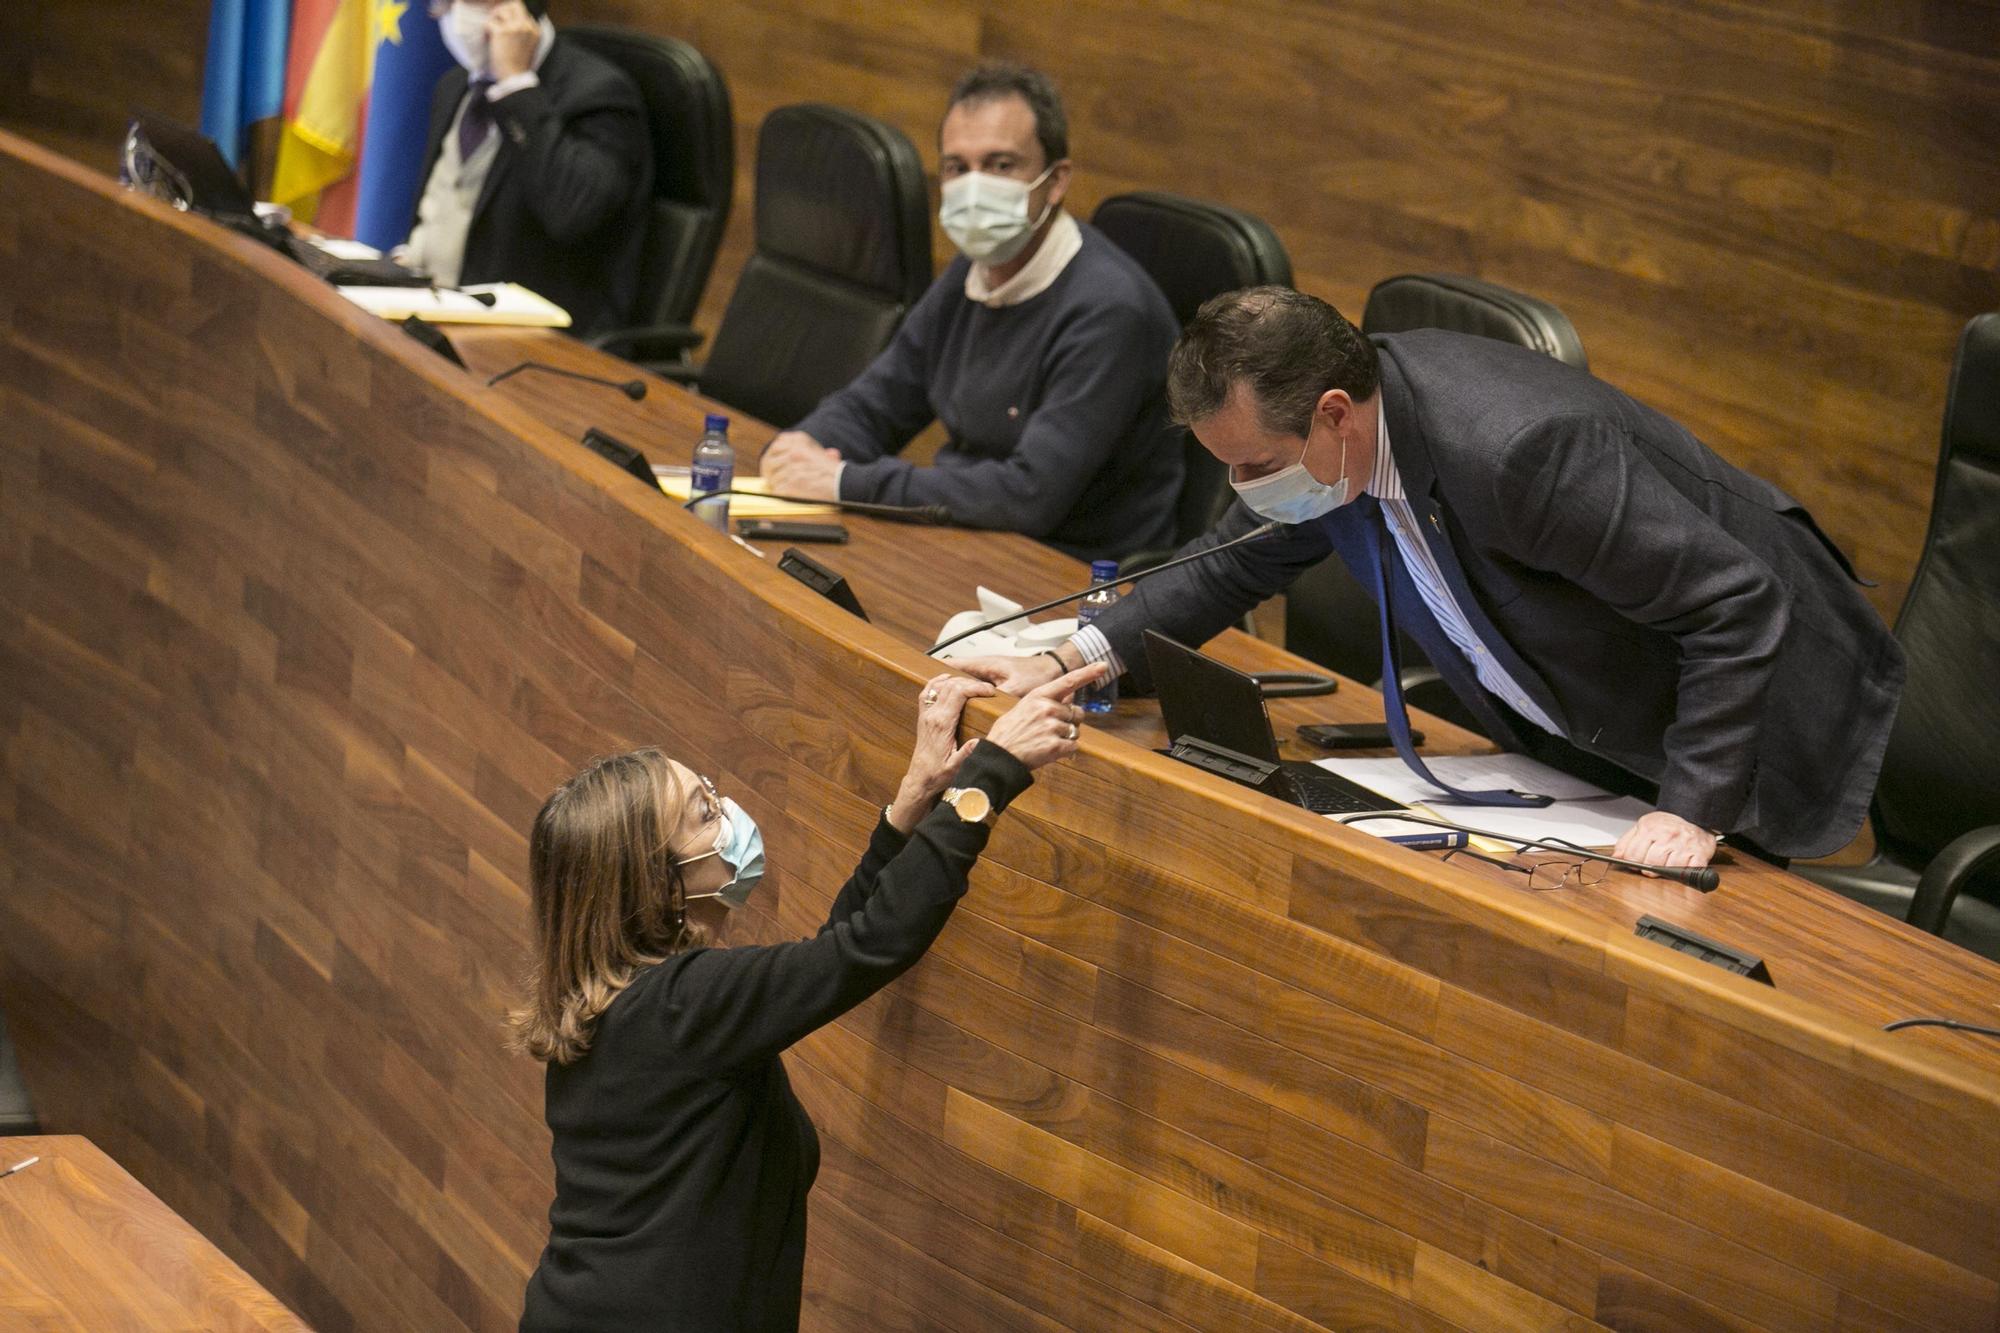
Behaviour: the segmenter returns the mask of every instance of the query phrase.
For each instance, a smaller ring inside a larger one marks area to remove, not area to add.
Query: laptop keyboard
[[[1373,794],[1360,791],[1342,779],[1310,764],[1293,761],[1282,764],[1279,777],[1290,786],[1298,805],[1314,814],[1347,814],[1393,808],[1393,803]]]

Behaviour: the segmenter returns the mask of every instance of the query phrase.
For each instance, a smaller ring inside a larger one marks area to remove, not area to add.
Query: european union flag
[[[201,131],[215,141],[230,165],[241,168],[251,124],[278,116],[283,106],[291,6],[290,0],[214,0],[205,65],[201,118]]]
[[[454,63],[442,43],[436,21],[428,17],[421,0],[376,0],[375,15],[379,38],[367,112],[354,237],[384,251],[405,240],[422,183],[420,179],[427,142],[429,109],[435,82]]]

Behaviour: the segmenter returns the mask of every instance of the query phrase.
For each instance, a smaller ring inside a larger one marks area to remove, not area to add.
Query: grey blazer
[[[1821,856],[1846,844],[1864,820],[1906,670],[1901,649],[1859,589],[1852,569],[1795,499],[1724,462],[1678,424],[1580,370],[1498,341],[1434,330],[1376,337],[1392,451],[1424,536],[1479,638],[1575,745],[1659,786],[1658,806],[1699,825],[1742,834],[1781,856]],[[1149,626],[1188,642],[1201,643],[1331,552],[1367,581],[1356,552],[1382,527],[1377,503],[1365,496],[1325,517],[1143,583],[1096,621],[1142,688],[1147,684],[1141,632]],[[1518,749],[1522,723],[1482,687],[1428,612],[1391,548],[1390,600],[1396,617],[1497,741]],[[1257,524],[1240,504],[1188,550],[1215,545]]]

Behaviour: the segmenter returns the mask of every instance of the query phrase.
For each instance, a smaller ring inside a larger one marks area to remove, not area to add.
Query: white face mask
[[[1001,265],[1016,257],[1052,210],[1053,201],[1046,205],[1040,218],[1028,220],[1029,195],[1054,171],[1054,163],[1032,182],[980,172],[967,172],[945,183],[941,190],[940,225],[950,239],[970,259],[990,265]]]
[[[440,35],[449,55],[471,74],[478,75],[490,69],[490,47],[487,25],[491,9],[455,3],[440,21]]]
[[[1307,447],[1302,447],[1300,459],[1292,465],[1252,481],[1239,483],[1231,479],[1232,489],[1252,511],[1264,518],[1288,524],[1304,523],[1322,516],[1348,502],[1350,487],[1344,468],[1341,476],[1331,485],[1319,481],[1308,472],[1302,460]]]

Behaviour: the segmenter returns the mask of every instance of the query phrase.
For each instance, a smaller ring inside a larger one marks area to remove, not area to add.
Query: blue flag
[[[228,162],[240,169],[247,146],[249,128],[254,122],[279,116],[283,104],[291,7],[290,0],[213,0],[205,68],[201,118],[201,131],[216,142]]]
[[[437,24],[415,0],[405,3],[387,3],[377,6],[379,34],[362,151],[354,237],[385,251],[406,239],[422,183],[419,179],[427,146],[429,110],[436,81],[453,63],[441,40]]]

